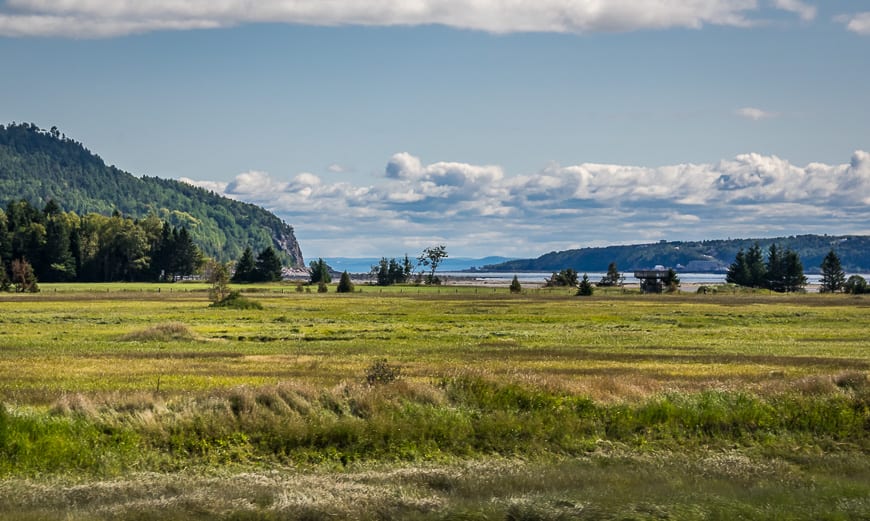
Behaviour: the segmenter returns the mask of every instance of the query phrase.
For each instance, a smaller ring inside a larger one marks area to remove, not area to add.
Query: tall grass
[[[866,388],[809,396],[794,393],[763,397],[740,392],[706,391],[695,394],[666,394],[637,403],[608,404],[595,402],[586,397],[515,384],[506,384],[474,376],[453,376],[433,385],[398,382],[376,386],[348,384],[326,391],[288,385],[233,389],[218,395],[207,395],[164,403],[142,403],[130,407],[94,404],[55,408],[56,413],[5,409],[0,416],[0,447],[6,456],[0,469],[5,474],[76,471],[98,475],[131,467],[147,470],[197,462],[204,465],[271,461],[282,464],[333,464],[341,466],[360,461],[443,461],[460,457],[507,456],[583,455],[595,449],[600,439],[637,448],[677,450],[705,446],[784,447],[796,443],[830,449],[842,443],[861,450],[870,449],[870,391]]]

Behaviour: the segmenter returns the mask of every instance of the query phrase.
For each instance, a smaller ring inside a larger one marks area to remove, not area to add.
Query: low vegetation
[[[188,292],[65,292],[48,285],[41,294],[0,297],[4,342],[0,362],[0,511],[25,519],[108,519],[509,519],[628,518],[860,519],[870,515],[870,366],[865,339],[870,322],[864,297],[845,295],[686,294],[641,296],[622,292],[577,299],[569,288],[511,294],[509,288],[369,287],[349,298],[265,286],[245,288],[265,305],[260,309],[210,308],[207,287]]]

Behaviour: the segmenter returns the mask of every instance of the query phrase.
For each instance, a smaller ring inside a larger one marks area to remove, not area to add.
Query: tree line
[[[0,210],[0,279],[7,282],[21,276],[21,270],[30,270],[36,279],[47,282],[93,282],[173,280],[196,272],[203,263],[203,255],[192,239],[186,227],[175,227],[153,215],[142,219],[135,219],[123,216],[117,212],[110,216],[93,213],[81,216],[71,212],[64,212],[51,200],[40,210],[25,200],[10,202],[5,210]]]

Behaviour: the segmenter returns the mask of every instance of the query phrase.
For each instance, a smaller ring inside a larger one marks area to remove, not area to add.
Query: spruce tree
[[[794,292],[801,291],[808,281],[804,275],[802,263],[798,254],[791,249],[787,249],[783,255],[782,266],[782,289],[786,292]]]
[[[593,286],[590,282],[587,274],[585,272],[579,284],[577,295],[580,296],[589,296],[593,295],[594,290]]]
[[[354,286],[351,281],[350,277],[347,271],[344,271],[341,276],[339,283],[336,290],[339,293],[352,293],[354,290]]]
[[[764,262],[762,251],[760,246],[756,241],[746,254],[746,264],[748,272],[747,286],[758,288],[766,287],[766,266]]]
[[[245,248],[245,249],[240,258],[236,264],[235,271],[232,278],[232,282],[241,283],[254,281],[256,268],[253,252],[250,246]]]
[[[515,294],[523,292],[522,291],[522,287],[518,279],[517,275],[514,275],[514,276],[510,285],[510,292]]]
[[[840,259],[832,248],[821,263],[821,292],[837,292],[842,290],[846,280],[845,274],[842,269]]]
[[[282,276],[282,265],[280,259],[272,246],[269,246],[259,254],[256,261],[255,276],[256,280],[266,282],[280,281]]]
[[[780,292],[784,292],[784,281],[785,275],[784,270],[783,257],[778,246],[774,243],[769,247],[766,268],[766,282],[765,287],[773,291]]]
[[[736,255],[735,260],[728,268],[726,276],[726,282],[743,286],[750,286],[752,281],[749,269],[743,249],[741,248]]]

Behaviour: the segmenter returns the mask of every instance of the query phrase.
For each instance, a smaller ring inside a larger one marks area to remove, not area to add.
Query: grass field
[[[0,297],[0,509],[13,519],[720,519],[870,519],[870,341],[870,299],[840,295],[775,295],[741,294],[645,296],[619,293],[580,299],[565,291],[533,291],[513,296],[504,289],[461,287],[365,287],[353,294],[295,292],[295,286],[244,287],[246,295],[264,305],[262,311],[209,308],[204,286],[193,283],[170,285],[44,285],[42,294]],[[383,369],[399,370],[399,379],[370,385],[366,377],[393,375]]]

